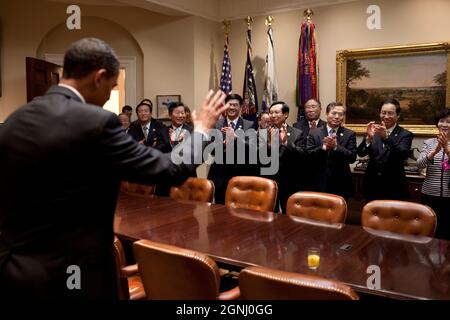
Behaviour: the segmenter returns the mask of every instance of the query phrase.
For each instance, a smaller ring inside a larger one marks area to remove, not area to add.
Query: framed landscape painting
[[[401,111],[399,123],[406,128],[416,134],[428,136],[436,134],[437,130],[433,122],[435,113],[444,108],[450,106],[449,74],[450,62],[450,43],[435,43],[429,44],[353,50],[337,51],[337,100],[343,102],[347,107],[346,126],[358,133],[365,133],[368,121],[379,121],[379,105],[387,98],[394,98],[400,101]]]

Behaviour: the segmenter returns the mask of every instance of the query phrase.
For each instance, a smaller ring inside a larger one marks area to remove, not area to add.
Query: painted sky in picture
[[[364,59],[358,59],[362,66],[370,71],[370,78],[364,78],[353,82],[350,86],[353,89],[365,88],[367,89],[378,88],[415,87],[429,87],[438,85],[432,79],[438,74],[444,72],[447,68],[447,53],[440,53],[438,54],[432,54],[411,56],[395,57],[387,57]]]

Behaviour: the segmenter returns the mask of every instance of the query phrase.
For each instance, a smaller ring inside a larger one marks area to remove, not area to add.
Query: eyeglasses
[[[392,117],[396,115],[396,113],[391,111],[381,111],[380,114],[380,116],[388,116]]]

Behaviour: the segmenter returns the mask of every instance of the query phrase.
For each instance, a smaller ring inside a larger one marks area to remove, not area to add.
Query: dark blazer
[[[165,153],[170,152],[172,151],[173,147],[174,146],[178,144],[177,140],[173,146],[170,144],[170,140],[169,131],[171,127],[172,129],[172,125],[168,125],[170,126],[165,126],[161,127],[161,129],[157,131],[157,136],[156,143],[155,147],[159,150]],[[187,130],[190,134],[194,130],[193,126],[184,123],[181,128]]]
[[[154,147],[158,144],[158,133],[163,130],[164,130],[165,126],[161,122],[157,120],[152,118],[150,122],[150,126],[147,138],[143,145]],[[143,140],[145,137],[141,124],[138,122],[134,122],[129,126],[128,134],[132,136],[134,140],[139,141]]]
[[[302,116],[299,121],[293,124],[293,127],[301,130],[305,136],[305,138],[309,135],[310,129],[309,123],[306,117]],[[320,119],[319,120],[317,126],[318,128],[326,126],[327,122]]]
[[[282,144],[279,147],[279,170],[274,176],[270,177],[276,181],[278,185],[278,203],[281,207],[283,213],[286,213],[286,206],[289,196],[296,192],[304,190],[304,184],[303,173],[305,169],[306,150],[305,148],[306,144],[305,137],[302,131],[293,127],[288,125],[287,128],[288,136],[286,145]],[[278,212],[278,206],[274,211]]]
[[[156,131],[156,144],[154,147],[164,153],[169,153],[174,149],[172,148],[178,144],[176,141],[173,147],[170,143],[169,129],[173,126],[165,126],[165,125]],[[162,181],[156,185],[155,194],[161,196],[170,196],[170,188],[172,187],[172,183],[164,181]],[[191,134],[193,131],[193,126],[187,124],[183,124],[182,128],[188,130]],[[192,177],[197,177],[196,171],[192,175]]]
[[[234,149],[234,164],[226,164],[226,148],[224,145],[223,152],[223,164],[218,163],[214,162],[211,166],[208,174],[208,178],[214,182],[215,186],[215,203],[219,203],[223,204],[225,200],[225,195],[227,186],[229,181],[232,177],[245,174],[246,169],[246,165],[236,165],[237,153],[237,148]],[[246,120],[241,117],[239,117],[235,128],[235,132],[239,130],[243,130],[244,132],[252,128],[253,122]],[[229,126],[226,118],[220,118],[216,124],[215,129],[220,130],[225,127]],[[246,150],[248,150],[249,145],[249,141],[247,140],[243,142],[246,143]]]
[[[0,298],[79,299],[113,299],[117,297],[115,268],[113,249],[113,222],[120,181],[127,180],[134,182],[151,184],[164,179],[182,183],[195,169],[194,165],[175,166],[166,155],[155,149],[146,147],[137,143],[125,133],[116,115],[97,106],[85,104],[69,89],[53,85],[44,96],[27,104],[11,114],[0,131],[0,168],[0,208]],[[66,269],[72,265],[78,266],[81,271],[81,290],[68,290],[66,283],[69,276]]]
[[[388,138],[382,141],[379,135],[375,135],[371,144],[367,147],[365,137],[358,147],[357,152],[359,157],[369,156],[369,162],[363,180],[363,187],[367,201],[378,199],[403,199],[407,198],[409,194],[405,175],[404,166],[409,154],[413,138],[413,134],[409,131],[397,125]]]
[[[347,199],[353,194],[353,190],[352,177],[350,168],[350,164],[356,161],[356,155],[357,151],[356,142],[356,134],[351,130],[343,127],[339,127],[336,133],[337,146],[336,150],[326,151],[322,149],[324,136],[328,136],[327,127],[326,125],[320,128],[312,129],[307,139],[307,149],[310,159],[313,164],[309,168],[311,171],[311,178],[313,185],[313,191],[331,193],[339,195]]]

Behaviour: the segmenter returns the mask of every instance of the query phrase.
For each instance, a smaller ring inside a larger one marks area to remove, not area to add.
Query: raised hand
[[[192,115],[193,120],[194,124],[194,128],[198,131],[207,133],[206,132],[214,127],[221,114],[229,108],[224,103],[226,95],[219,89],[215,94],[213,90],[210,90],[205,99],[201,108],[201,110],[198,114],[194,111]]]

